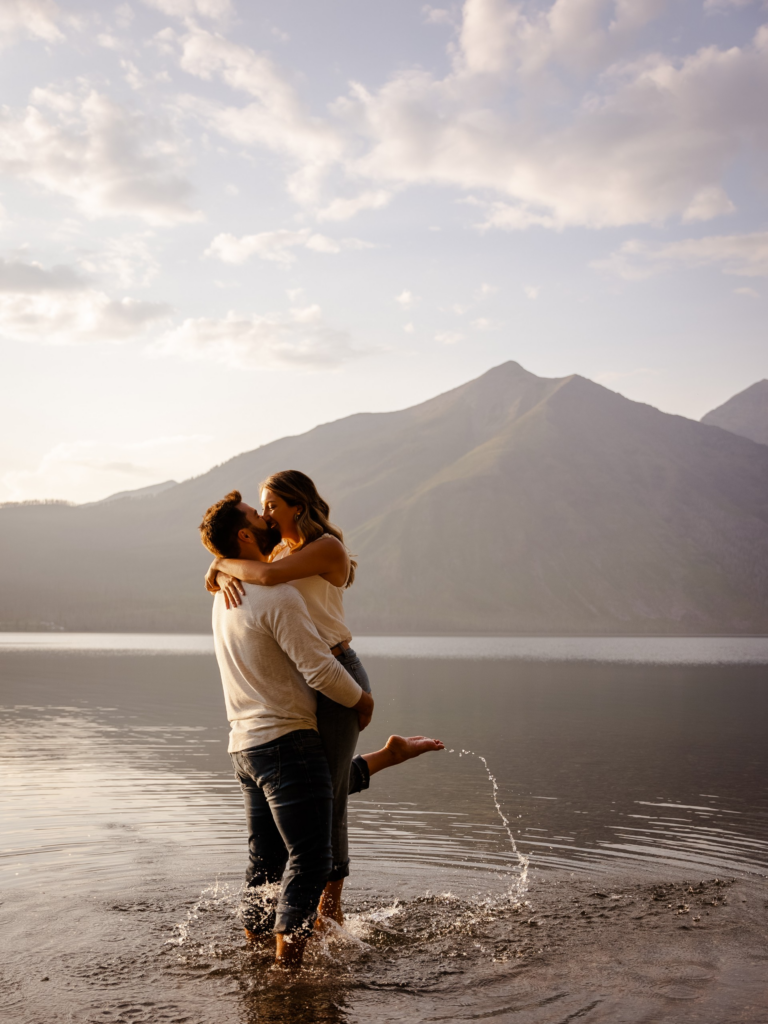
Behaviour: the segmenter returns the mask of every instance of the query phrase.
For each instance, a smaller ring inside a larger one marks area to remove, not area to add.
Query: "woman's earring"
[[[297,514],[295,514],[294,519],[297,523],[301,515],[298,512]]]

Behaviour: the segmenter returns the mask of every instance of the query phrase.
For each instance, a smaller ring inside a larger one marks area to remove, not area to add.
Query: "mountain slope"
[[[256,449],[153,497],[112,501],[104,507],[21,506],[0,508],[0,560],[6,585],[0,593],[0,622],[54,621],[73,629],[208,629],[210,600],[200,587],[207,556],[197,541],[196,526],[205,508],[234,486],[256,502],[258,482],[278,468],[300,468],[314,477],[361,563],[357,581],[346,597],[351,625],[356,632],[557,633],[647,633],[768,632],[768,448],[719,428],[672,416],[622,397],[578,376],[544,380],[509,362],[456,389],[413,408],[392,413],[356,415]]]
[[[768,378],[756,383],[730,399],[722,405],[706,414],[700,422],[717,426],[760,443],[768,445]]]

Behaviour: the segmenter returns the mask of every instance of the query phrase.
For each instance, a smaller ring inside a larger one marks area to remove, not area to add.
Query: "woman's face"
[[[269,525],[277,526],[283,539],[292,540],[299,540],[299,535],[296,528],[295,516],[303,507],[298,505],[293,506],[288,504],[284,499],[269,489],[265,488],[260,492],[264,518]]]

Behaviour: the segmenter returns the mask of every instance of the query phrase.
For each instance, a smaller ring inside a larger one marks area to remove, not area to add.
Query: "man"
[[[369,725],[374,700],[351,678],[319,637],[299,592],[287,583],[267,588],[245,583],[241,606],[227,611],[223,594],[214,597],[213,616],[214,641],[231,729],[228,749],[244,794],[249,837],[248,892],[241,911],[249,939],[273,929],[277,937],[276,964],[299,968],[315,918],[318,901],[331,869],[331,840],[332,791],[329,769],[317,731],[314,690],[358,712],[361,729]],[[240,558],[266,561],[281,536],[234,491],[207,510],[200,527],[202,541],[209,550],[219,555],[236,549]],[[441,742],[418,737],[391,737],[384,749],[354,760],[349,791],[366,788],[371,773],[431,749],[442,749]],[[275,907],[254,890],[266,884],[282,881],[280,895]]]

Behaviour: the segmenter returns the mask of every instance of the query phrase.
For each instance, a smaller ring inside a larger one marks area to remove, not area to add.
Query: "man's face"
[[[262,515],[254,508],[243,501],[236,507],[245,514],[249,527],[256,533],[265,534],[266,544],[259,547],[265,547],[269,551],[280,542],[281,538],[279,530],[274,526],[267,523]]]
[[[268,528],[267,523],[258,511],[243,501],[237,507],[239,511],[245,513],[249,526],[255,530],[263,530]]]

